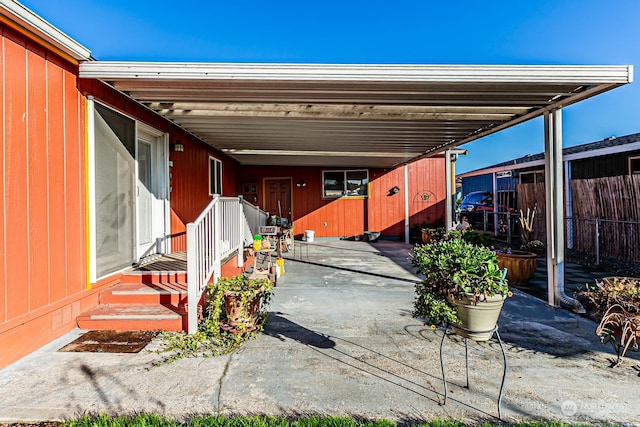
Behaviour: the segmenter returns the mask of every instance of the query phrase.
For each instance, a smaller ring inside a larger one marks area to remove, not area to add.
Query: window
[[[209,157],[209,195],[213,195],[215,194],[222,195],[222,162],[217,159],[213,157]]]
[[[521,172],[520,175],[520,182],[521,184],[530,183],[543,183],[544,181],[544,171],[533,171],[531,172]]]
[[[640,174],[640,157],[630,157],[629,160],[629,174],[632,175],[636,174]]]
[[[368,196],[368,171],[364,170],[353,170],[351,171],[323,171],[323,198],[354,197]]]

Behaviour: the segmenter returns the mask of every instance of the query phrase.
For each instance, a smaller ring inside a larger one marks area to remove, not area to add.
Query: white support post
[[[552,306],[560,305],[556,299],[556,289],[563,287],[564,277],[564,230],[562,218],[563,214],[562,210],[563,204],[562,200],[563,190],[561,123],[561,112],[557,110],[545,113],[544,118],[545,140],[545,181],[546,203],[547,244],[548,303]]]
[[[445,151],[445,179],[446,197],[445,201],[446,209],[446,229],[449,230],[453,229],[454,218],[453,217],[453,199],[452,194],[455,189],[452,190],[451,186],[452,178],[451,151],[449,149]]]
[[[545,178],[546,200],[547,240],[548,303],[553,306],[558,306],[562,303],[572,306],[575,312],[584,313],[585,311],[581,304],[575,299],[566,295],[564,286],[565,258],[564,184],[562,141],[562,125],[561,110],[556,110],[544,114],[545,132]]]
[[[405,223],[405,244],[410,244],[410,222],[409,199],[409,195],[408,172],[408,166],[406,163],[404,166],[404,201]]]

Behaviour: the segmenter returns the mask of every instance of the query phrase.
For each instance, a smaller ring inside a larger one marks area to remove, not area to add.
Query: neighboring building
[[[640,133],[618,137],[612,137],[599,141],[571,147],[563,148],[563,159],[565,166],[565,176],[569,179],[583,179],[635,174],[640,174]],[[500,163],[480,169],[457,175],[462,187],[462,197],[474,191],[485,191],[496,193],[501,203],[517,207],[517,184],[544,183],[544,152],[532,155],[527,155],[520,158]]]
[[[594,225],[589,222],[593,218],[582,218],[573,211],[578,207],[584,212],[584,205],[577,206],[578,200],[574,198],[571,183],[580,180],[640,174],[640,133],[618,137],[611,137],[604,140],[563,149],[563,157],[565,181],[565,216],[571,219],[567,224],[567,247],[594,253],[598,244],[590,241],[586,243],[575,237],[580,234],[584,234],[587,226],[589,235],[593,234]],[[536,216],[533,235],[535,239],[546,241],[545,195],[544,182],[544,152],[504,162],[485,168],[461,174],[457,178],[461,181],[463,196],[475,191],[486,191],[492,193],[499,203],[514,208],[513,221],[517,220],[518,209],[526,213],[527,209],[536,210]],[[616,254],[609,246],[606,253],[612,256],[630,259],[634,259],[635,255],[629,255],[629,249]],[[611,219],[604,211],[599,219]],[[587,205],[594,205],[588,200],[583,200]],[[609,235],[620,231],[608,230]],[[609,215],[616,215],[609,209]]]

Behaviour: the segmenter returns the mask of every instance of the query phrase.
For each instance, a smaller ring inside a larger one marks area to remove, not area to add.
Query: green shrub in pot
[[[505,298],[509,293],[508,283],[498,265],[498,261],[495,253],[486,247],[473,245],[460,238],[456,238],[422,245],[417,245],[411,257],[412,264],[416,267],[419,273],[425,276],[424,280],[416,284],[413,316],[426,319],[431,325],[439,325],[445,323],[454,325],[462,323],[462,319],[458,316],[458,307],[455,300],[469,299],[474,304],[484,301],[489,297],[499,295]]]

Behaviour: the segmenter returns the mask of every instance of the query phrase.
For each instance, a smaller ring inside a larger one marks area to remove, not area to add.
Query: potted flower
[[[537,254],[535,255],[540,255],[545,253],[545,245],[542,241],[538,240],[532,240],[522,244],[521,249],[526,252],[529,252]]]
[[[513,250],[510,248],[505,248],[507,249],[496,250],[496,255],[501,269],[506,269],[508,283],[512,285],[522,285],[528,283],[535,272],[537,267],[537,256],[535,253],[522,250]]]
[[[471,244],[460,238],[455,238],[416,246],[411,258],[412,263],[425,278],[422,282],[416,284],[413,316],[427,319],[432,325],[432,329],[441,324],[450,324],[459,335],[479,341],[490,340],[494,330],[505,299],[509,293],[508,284],[500,267],[495,253],[488,248]]]
[[[258,325],[260,318],[260,308],[262,302],[267,302],[270,297],[273,284],[268,278],[250,278],[243,274],[231,277],[221,277],[216,281],[215,288],[217,293],[222,293],[226,313],[226,317],[221,323],[221,328],[227,332],[240,333],[253,331]]]

